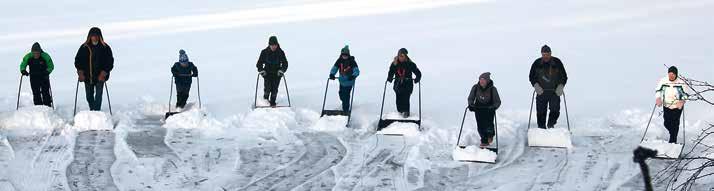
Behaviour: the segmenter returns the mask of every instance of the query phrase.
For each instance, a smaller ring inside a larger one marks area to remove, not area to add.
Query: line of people
[[[532,63],[529,74],[529,81],[536,95],[537,125],[541,129],[554,128],[560,115],[560,98],[563,94],[568,78],[564,65],[559,58],[552,56],[551,48],[545,44],[541,49],[541,56]],[[111,48],[104,40],[101,30],[94,26],[89,31],[85,42],[81,44],[76,54],[74,63],[79,81],[84,83],[87,102],[92,111],[101,111],[103,88],[114,66],[114,59]],[[489,72],[480,75],[478,83],[473,86],[467,99],[469,110],[475,113],[482,146],[487,146],[493,141],[495,112],[501,105],[501,99]],[[685,91],[688,87],[678,75],[677,67],[671,66],[668,71],[668,76],[659,80],[656,91],[656,105],[662,107],[664,112],[664,125],[670,133],[670,142],[676,142],[681,115],[687,95]],[[20,65],[21,75],[30,76],[34,105],[53,106],[49,76],[55,68],[49,53],[43,51],[39,43],[33,43],[30,53],[24,56]],[[406,118],[410,116],[410,98],[415,84],[421,81],[422,73],[414,62],[410,59],[406,48],[400,48],[390,64],[386,81],[392,83],[395,94],[397,110]],[[287,71],[288,63],[285,53],[281,48],[276,36],[270,36],[268,42],[268,46],[260,52],[256,66],[258,72],[264,79],[263,98],[275,107],[280,81]],[[339,93],[343,111],[350,112],[350,93],[360,72],[355,56],[351,55],[349,45],[341,49],[338,58],[329,70],[329,79],[334,80],[338,79],[340,84]],[[184,108],[188,99],[193,77],[198,77],[198,69],[194,63],[189,61],[188,54],[183,50],[179,50],[179,60],[171,68],[177,89],[177,107]]]

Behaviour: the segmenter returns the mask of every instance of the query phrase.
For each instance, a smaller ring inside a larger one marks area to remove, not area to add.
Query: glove
[[[393,82],[393,78],[389,78],[388,77],[387,82],[392,83]]]
[[[683,100],[679,100],[675,105],[676,108],[678,109],[682,109],[684,105],[685,101]]]
[[[662,99],[660,98],[656,98],[656,105],[657,107],[661,107],[663,103],[662,104]]]
[[[469,111],[475,112],[476,111],[476,107],[473,105],[469,105],[468,107]]]
[[[283,76],[284,75],[284,71],[280,70],[278,72],[278,76]]]
[[[85,80],[85,76],[82,70],[78,70],[77,72],[78,76],[78,81],[80,82],[84,82]]]
[[[194,73],[190,76],[193,77],[198,77],[198,74],[196,73]]]
[[[537,83],[533,86],[535,90],[535,91],[537,94],[538,95],[542,95],[544,91],[542,87]]]
[[[415,84],[420,82],[420,78],[418,78],[414,80],[414,82]]]
[[[262,71],[259,71],[259,74],[264,77],[265,77],[266,73],[264,70],[260,70]]]
[[[350,76],[349,79],[351,81],[353,81],[358,77],[354,76]]]
[[[103,82],[105,82],[107,79],[106,80],[107,74],[105,71],[101,71],[98,77],[98,81]]]
[[[23,70],[22,69],[21,74],[24,76],[28,76],[29,74],[27,71]]]
[[[335,80],[336,79],[335,75],[331,74],[329,76],[330,81],[331,80]]]
[[[555,92],[557,96],[562,96],[563,94],[564,85],[560,84],[559,84],[556,89]]]

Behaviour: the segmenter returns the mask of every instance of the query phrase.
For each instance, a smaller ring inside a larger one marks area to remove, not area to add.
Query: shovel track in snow
[[[78,133],[74,150],[74,160],[67,168],[67,177],[70,189],[74,191],[79,190],[98,190],[107,191],[118,190],[113,180],[110,169],[116,158],[114,154],[115,133],[105,130],[91,130]]]
[[[334,166],[341,162],[346,153],[346,148],[342,145],[338,139],[328,134],[322,133],[303,133],[296,136],[302,140],[306,148],[304,153],[295,161],[263,177],[256,180],[239,190],[247,190],[251,191],[256,190],[289,190],[305,183],[329,170]]]

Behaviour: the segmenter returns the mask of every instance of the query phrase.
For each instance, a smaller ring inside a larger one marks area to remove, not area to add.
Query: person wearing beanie
[[[44,105],[52,108],[53,100],[51,91],[49,75],[51,74],[54,68],[53,62],[49,54],[43,51],[39,43],[35,42],[31,48],[31,52],[24,56],[20,65],[20,71],[22,75],[31,77],[30,79],[34,105]],[[29,65],[29,73],[27,70]]]
[[[78,76],[78,81],[84,82],[86,98],[91,111],[101,111],[102,103],[103,90],[105,83],[109,78],[111,72],[114,66],[114,59],[112,51],[109,45],[104,40],[101,30],[96,27],[91,28],[85,41],[80,47],[76,54],[74,63]]]
[[[690,89],[688,85],[678,76],[678,69],[674,66],[669,67],[667,76],[660,79],[656,87],[656,106],[664,108],[663,109],[664,127],[669,131],[669,143],[676,143],[679,129],[680,121],[685,102],[688,97],[686,91]]]
[[[350,54],[349,46],[347,45],[341,49],[340,55],[332,67],[330,71],[329,79],[333,80],[337,79],[335,75],[339,72],[339,81],[340,85],[339,92],[339,97],[342,103],[342,110],[345,112],[351,112],[350,103],[350,94],[355,83],[355,79],[360,75],[360,71],[358,66],[355,60],[355,57]]]
[[[264,93],[263,98],[270,102],[271,107],[276,107],[276,100],[281,79],[287,70],[288,68],[288,62],[285,55],[284,51],[281,49],[276,36],[271,36],[268,41],[269,46],[262,50],[258,59],[256,66],[259,73],[264,79]]]
[[[410,97],[413,91],[414,83],[419,83],[422,76],[420,71],[415,63],[409,58],[407,48],[400,48],[397,55],[391,63],[388,74],[387,81],[394,84],[393,89],[396,95],[396,104],[398,112],[400,112],[404,118],[408,118],[410,115]]]
[[[188,56],[184,50],[179,50],[179,61],[172,66],[171,71],[175,80],[177,95],[176,108],[184,108],[188,99],[193,77],[198,77],[198,70],[194,63],[189,61]]]
[[[487,72],[480,75],[478,83],[473,85],[467,100],[468,102],[468,109],[473,112],[475,112],[475,116],[477,123],[477,129],[481,139],[481,147],[484,148],[488,146],[493,142],[493,138],[495,134],[494,121],[496,110],[500,107],[501,103],[500,97],[498,91],[490,77],[491,73]]]
[[[560,114],[560,98],[563,94],[564,88],[567,82],[568,78],[566,71],[563,64],[560,59],[551,55],[551,48],[545,44],[541,49],[541,57],[535,60],[530,69],[529,80],[537,95],[536,99],[537,117],[537,121],[538,127],[542,129],[549,128],[554,128]],[[548,114],[548,108],[550,108],[550,113]],[[546,116],[548,116],[547,120],[547,125],[546,122]]]

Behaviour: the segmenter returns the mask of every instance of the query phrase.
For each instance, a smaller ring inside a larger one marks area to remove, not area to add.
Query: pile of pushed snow
[[[11,112],[4,116],[0,120],[0,131],[7,136],[13,135],[18,136],[26,136],[40,134],[50,134],[54,128],[61,126],[64,122],[60,117],[55,114],[52,108],[44,106],[32,106],[23,108],[15,112]]]
[[[532,147],[548,147],[569,148],[573,148],[570,133],[567,129],[563,128],[539,129],[541,128],[529,128],[528,131],[528,145]]]
[[[415,136],[419,135],[419,125],[415,123],[411,123],[395,122],[377,132],[377,134],[388,135],[397,135],[410,136]]]
[[[75,116],[73,129],[78,131],[99,130],[113,130],[114,126],[112,118],[107,113],[98,111],[82,111]]]
[[[200,109],[194,108],[188,109],[189,110],[173,115],[166,119],[164,127],[169,128],[174,128],[189,129],[198,128],[202,127],[206,114]]]
[[[409,117],[405,118],[404,118],[402,114],[398,112],[390,112],[392,113],[387,113],[381,118],[386,119],[398,119],[415,120],[419,120],[419,116],[412,113],[411,113]]]
[[[310,129],[318,131],[331,131],[333,132],[338,131],[342,131],[346,129],[346,125],[348,120],[348,116],[325,116],[321,118],[317,120],[317,121],[314,125],[310,127]]]
[[[463,149],[459,147],[454,148],[453,153],[452,151],[452,156],[455,161],[477,161],[484,162],[495,163],[497,157],[497,153],[487,149],[483,149],[477,146],[469,146]]]
[[[640,146],[657,151],[657,157],[668,158],[679,158],[683,146],[681,144],[669,143],[662,140],[644,140],[640,145]]]

